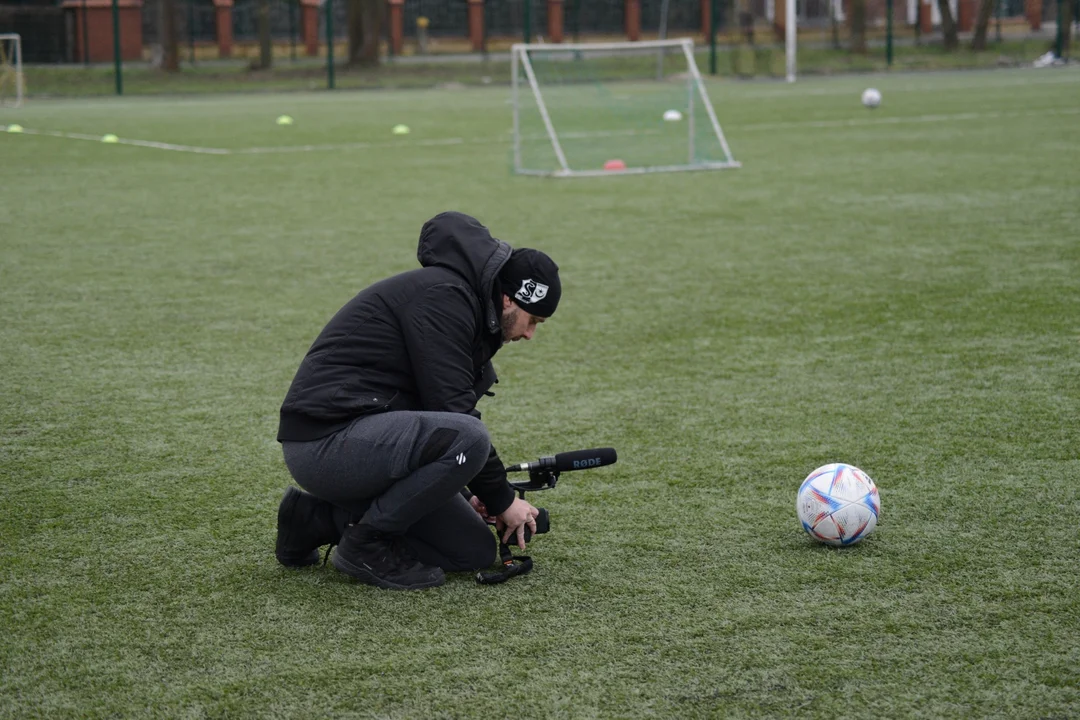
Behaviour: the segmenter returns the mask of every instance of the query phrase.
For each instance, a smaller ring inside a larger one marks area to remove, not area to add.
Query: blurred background
[[[19,34],[28,94],[65,94],[93,84],[94,74],[64,75],[61,68],[105,66],[122,61],[133,71],[157,70],[157,84],[168,90],[168,74],[194,70],[219,76],[192,90],[236,89],[220,83],[257,70],[280,80],[294,73],[320,79],[328,66],[349,73],[395,64],[434,65],[502,62],[513,42],[559,43],[691,37],[714,57],[702,67],[713,74],[741,76],[783,76],[785,5],[774,0],[6,0],[0,4],[0,33]],[[907,70],[1028,65],[1047,51],[1066,59],[1078,19],[1080,0],[798,0],[796,7],[800,74],[874,70],[896,65]],[[506,83],[509,75],[498,68],[489,72],[431,71],[427,79]],[[133,88],[154,91],[155,81]],[[417,81],[416,70],[404,74]]]

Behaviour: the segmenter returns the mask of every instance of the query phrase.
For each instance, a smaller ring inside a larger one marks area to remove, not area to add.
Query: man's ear
[[[507,294],[503,294],[502,310],[504,312],[508,310],[512,307],[513,302]]]

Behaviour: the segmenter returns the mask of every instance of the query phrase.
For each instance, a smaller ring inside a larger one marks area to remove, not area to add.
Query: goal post
[[[793,83],[796,79],[797,39],[797,21],[798,21],[796,0],[783,0],[785,4],[785,72],[787,83]]]
[[[24,87],[21,40],[20,35],[11,33],[0,34],[0,106],[18,107],[23,103]]]
[[[735,161],[695,61],[694,42],[689,39],[635,42],[559,44],[514,44],[511,56],[513,123],[513,170],[519,174],[567,177],[635,173],[736,168],[741,164]]]

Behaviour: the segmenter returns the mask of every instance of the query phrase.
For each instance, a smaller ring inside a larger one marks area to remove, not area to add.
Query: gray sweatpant
[[[403,411],[364,416],[332,435],[312,441],[283,443],[285,462],[297,483],[313,495],[329,502],[383,532],[402,535],[423,561],[450,571],[476,569],[490,565],[495,558],[496,542],[490,528],[459,493],[487,461],[490,443],[486,427],[477,418],[457,413]]]

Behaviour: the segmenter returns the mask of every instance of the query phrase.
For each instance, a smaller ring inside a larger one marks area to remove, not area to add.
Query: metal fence
[[[533,37],[541,40],[547,32],[547,0],[486,0],[483,7],[485,33],[487,37],[521,38],[528,27]],[[405,0],[402,9],[404,37],[415,40],[419,19],[427,18],[427,36],[434,38],[466,38],[468,34],[468,3],[464,0]],[[618,36],[625,32],[625,0],[564,0],[564,32],[568,40],[583,36]],[[216,40],[216,12],[211,0],[177,0],[178,31],[183,44],[206,44]],[[297,41],[300,33],[300,12],[297,2],[290,0],[270,0],[271,35],[276,42]],[[701,0],[668,0],[667,28],[671,33],[701,32]],[[238,0],[232,8],[233,38],[237,43],[254,42],[257,38],[257,17],[260,0]],[[159,2],[150,0],[142,10],[142,29],[144,42],[150,46],[158,41]],[[641,0],[642,31],[655,34],[660,26],[663,0]],[[335,0],[333,6],[335,38],[343,39],[346,35],[348,9],[345,0]],[[325,9],[319,8],[319,39],[325,39]],[[720,8],[731,0],[722,0]]]
[[[71,62],[74,24],[72,12],[60,9],[60,0],[0,0],[0,30],[25,34],[27,62]],[[420,18],[428,19],[427,36],[439,39],[435,52],[468,52],[468,0],[404,0],[402,7],[403,35],[414,47]],[[540,41],[547,33],[548,0],[485,0],[483,6],[485,38],[521,39],[528,29],[530,38]],[[626,0],[563,0],[564,36],[567,40],[620,37],[626,33]],[[701,0],[640,0],[641,31],[644,37],[657,35],[665,6],[668,35],[704,34]],[[717,20],[720,30],[751,31],[759,42],[773,42],[773,7],[784,0],[716,0]],[[211,0],[175,0],[179,38],[183,48],[193,59],[199,46],[210,52],[217,39],[217,14]],[[847,34],[841,0],[796,0],[800,29],[820,28],[823,35]],[[276,44],[288,43],[299,53],[302,11],[297,0],[268,0],[272,38]],[[237,0],[231,11],[233,42],[248,46],[258,40],[258,10],[263,0]],[[152,48],[159,40],[161,0],[144,0],[141,22],[144,46]],[[894,19],[898,28],[914,24],[916,0],[894,0],[896,8]],[[347,36],[347,0],[333,0],[335,39],[342,40]],[[885,0],[866,0],[867,26],[872,28],[884,26]],[[1024,0],[1000,0],[998,15],[1008,17],[1024,14]],[[1071,0],[1043,1],[1044,19],[1053,21],[1058,3]],[[318,42],[325,42],[325,10],[319,8]]]
[[[211,0],[177,0],[178,32],[182,42],[211,43],[217,39],[216,12]],[[281,0],[273,0],[269,3],[271,34],[276,42],[299,37],[300,11],[298,3]],[[242,42],[255,41],[258,36],[258,16],[259,0],[241,0],[233,6],[231,15],[234,41]],[[158,3],[153,0],[144,6],[142,13],[142,32],[144,43],[151,44],[158,42],[159,12]],[[340,16],[340,26],[344,35],[345,2],[338,0],[335,17]]]
[[[464,0],[405,0],[403,7],[404,35],[415,38],[420,17],[428,19],[428,35],[434,37],[467,37],[469,4]],[[547,0],[486,0],[484,7],[485,30],[489,36],[508,37],[522,35],[528,23],[535,34],[541,36],[547,32]],[[618,35],[625,31],[625,0],[566,0],[564,7],[565,34]],[[199,43],[211,42],[216,38],[215,11],[211,0],[177,0],[181,36]],[[669,0],[667,26],[672,32],[701,31],[701,0]],[[282,40],[298,33],[299,13],[296,3],[285,0],[271,0],[271,32],[276,40]],[[232,11],[234,38],[240,41],[255,39],[258,0],[237,0]],[[641,0],[641,21],[644,32],[655,32],[659,26],[663,0]],[[158,2],[152,0],[143,6],[143,37],[148,42],[155,42],[158,25]],[[335,34],[344,38],[347,15],[345,0],[336,0],[333,5]],[[325,22],[324,13],[320,8],[320,25]]]
[[[0,33],[19,33],[23,39],[22,47],[23,61],[27,63],[52,63],[67,62],[71,60],[70,36],[73,31],[60,7],[25,3],[18,5],[0,5]]]

